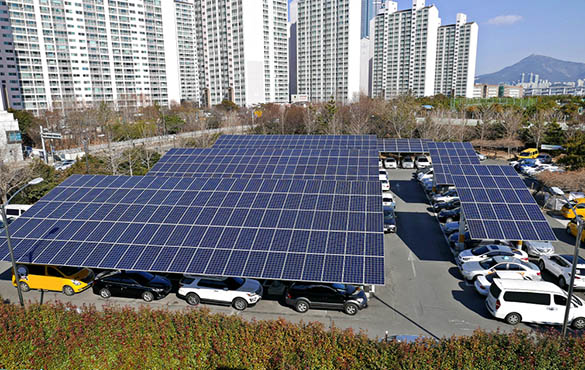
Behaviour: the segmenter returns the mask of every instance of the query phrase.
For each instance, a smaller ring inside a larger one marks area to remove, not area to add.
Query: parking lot
[[[412,178],[412,170],[389,170],[391,187],[396,199],[396,210],[398,230],[397,234],[385,234],[386,286],[376,288],[375,296],[369,299],[369,307],[352,317],[336,311],[314,310],[301,314],[284,305],[282,301],[266,299],[242,312],[230,307],[210,305],[200,305],[214,312],[241,316],[246,319],[267,320],[282,318],[295,322],[317,321],[328,327],[351,328],[356,331],[365,331],[370,337],[382,337],[386,332],[390,335],[419,335],[437,337],[471,334],[476,329],[511,331],[512,327],[502,322],[492,319],[485,308],[483,298],[477,294],[472,286],[464,282],[453,260],[453,255],[448,247],[434,214],[428,210],[427,198],[418,182]],[[76,305],[91,304],[98,306],[113,305],[138,307],[144,305],[154,308],[167,308],[173,310],[199,309],[190,307],[173,293],[159,301],[145,303],[139,300],[119,298],[102,299],[88,290],[70,298],[61,293],[32,291],[25,293],[25,300],[45,303],[53,301],[71,302]],[[554,244],[558,253],[571,253],[574,239],[565,232],[565,221],[546,216],[560,241]],[[5,301],[18,302],[17,293],[10,283],[10,265],[3,261],[0,265],[0,294]],[[521,323],[517,328],[529,328]]]

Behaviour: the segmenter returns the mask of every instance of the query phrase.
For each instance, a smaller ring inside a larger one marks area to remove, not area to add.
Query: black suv
[[[367,297],[362,289],[352,285],[340,284],[297,283],[293,283],[285,292],[285,300],[287,305],[292,306],[300,313],[305,313],[311,308],[319,308],[341,310],[349,315],[354,315],[360,310],[367,307]]]
[[[170,280],[164,277],[145,272],[131,271],[133,272],[116,271],[114,272],[105,272],[97,276],[92,287],[93,293],[99,295],[103,298],[107,299],[112,296],[116,296],[132,298],[142,298],[145,302],[150,302],[156,299],[161,299],[167,296],[172,287]]]

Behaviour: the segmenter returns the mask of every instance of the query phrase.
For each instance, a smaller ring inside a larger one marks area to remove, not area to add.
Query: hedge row
[[[447,338],[436,342],[428,341],[409,344],[395,342],[381,343],[349,330],[325,330],[321,323],[293,324],[284,320],[248,322],[236,316],[212,314],[205,310],[194,309],[178,312],[163,310],[120,308],[105,308],[102,312],[88,306],[76,311],[74,306],[56,305],[33,305],[23,310],[18,305],[0,304],[0,368],[21,369],[218,369],[446,369],[576,369],[585,367],[585,339],[573,336],[563,341],[553,331],[539,334],[520,332],[509,334],[477,332],[472,336]]]

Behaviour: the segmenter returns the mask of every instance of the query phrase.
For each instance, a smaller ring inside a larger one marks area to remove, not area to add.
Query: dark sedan
[[[168,278],[146,272],[130,271],[132,272],[118,271],[113,272],[106,272],[99,275],[95,280],[92,288],[94,293],[101,296],[102,298],[107,299],[113,296],[133,298],[142,298],[144,301],[149,302],[166,297],[171,290],[172,284]]]
[[[437,217],[438,217],[439,222],[444,223],[446,223],[460,220],[460,207],[457,207],[457,208],[449,210],[450,209],[445,209],[440,211]]]
[[[446,202],[442,202],[436,203],[432,206],[436,213],[442,210],[451,210],[460,207],[460,200],[458,199],[453,199],[453,200]]]

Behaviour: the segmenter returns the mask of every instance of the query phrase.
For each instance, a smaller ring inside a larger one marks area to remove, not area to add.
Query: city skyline
[[[585,36],[581,33],[574,31],[580,29],[581,23],[580,15],[585,11],[585,2],[574,0],[567,0],[563,2],[563,9],[559,9],[558,3],[540,0],[532,1],[513,1],[495,0],[488,2],[477,0],[427,0],[428,5],[434,4],[441,10],[440,15],[443,25],[455,24],[457,13],[464,13],[472,20],[478,23],[481,30],[479,34],[477,58],[476,76],[494,72],[513,64],[532,54],[544,55],[559,59],[576,62],[585,62]],[[412,0],[397,0],[399,10],[409,9],[412,4]]]

